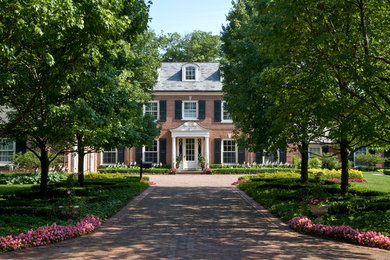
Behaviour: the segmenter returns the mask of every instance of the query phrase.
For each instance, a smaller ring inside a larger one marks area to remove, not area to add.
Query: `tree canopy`
[[[388,47],[378,43],[385,42],[389,36],[387,22],[383,22],[383,17],[389,14],[390,9],[386,3],[379,1],[294,1],[290,0],[276,1],[249,1],[237,1],[228,17],[229,22],[222,34],[222,49],[227,61],[222,67],[225,77],[224,86],[225,96],[228,102],[227,107],[244,138],[249,139],[258,148],[271,149],[289,142],[301,144],[323,136],[339,144],[342,161],[342,193],[346,193],[348,184],[348,155],[359,147],[381,145],[379,141],[389,137],[386,100],[389,96],[389,89],[386,84],[388,69],[387,63]],[[255,104],[249,104],[243,100],[253,100]],[[238,91],[238,86],[243,86],[242,94]],[[373,54],[367,52],[368,47]]]
[[[27,140],[27,148],[41,160],[41,194],[45,196],[49,166],[55,155],[71,149],[75,142],[75,138],[80,132],[83,137],[93,137],[104,140],[95,145],[100,147],[110,142],[115,145],[121,141],[127,145],[153,139],[156,132],[156,125],[148,118],[143,118],[140,106],[151,98],[149,93],[157,76],[156,70],[159,66],[156,48],[151,42],[146,32],[149,6],[143,1],[108,1],[99,4],[89,1],[68,1],[47,0],[38,2],[12,1],[0,1],[0,74],[2,95],[0,104],[8,108],[7,120],[3,121],[1,126],[6,137]],[[53,158],[48,158],[49,150],[54,154]]]
[[[220,55],[220,40],[219,36],[206,32],[200,31],[196,31],[182,36],[178,33],[168,33],[167,35],[163,35],[159,36],[158,41],[160,45],[160,49],[162,50],[162,57],[163,61],[168,62],[215,62],[219,60]]]

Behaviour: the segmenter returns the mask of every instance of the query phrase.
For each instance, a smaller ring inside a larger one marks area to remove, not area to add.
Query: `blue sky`
[[[165,34],[168,33],[178,32],[182,34],[190,33],[195,30],[210,32],[215,35],[220,33],[222,24],[226,24],[226,16],[231,8],[231,0],[152,0],[153,2],[150,12],[151,21],[149,24],[150,28],[155,31],[156,34],[161,34],[161,30],[163,30]]]

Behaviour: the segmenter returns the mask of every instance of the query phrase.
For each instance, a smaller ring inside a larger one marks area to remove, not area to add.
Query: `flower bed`
[[[315,224],[311,222],[311,220],[306,217],[298,217],[290,220],[287,224],[293,229],[303,233],[307,233],[329,238],[334,238],[344,240],[353,243],[365,246],[382,248],[390,250],[390,237],[382,235],[380,232],[366,231],[368,232],[360,232],[359,229],[353,229],[352,227],[344,225],[340,226],[335,226],[319,224]]]
[[[239,180],[232,183],[232,185],[236,185],[241,183],[251,181],[248,179],[239,179]]]
[[[34,230],[32,229],[26,232],[27,233],[22,233],[16,236],[11,236],[0,237],[0,251],[8,251],[31,247],[46,245],[57,242],[67,239],[80,236],[91,232],[97,229],[101,224],[101,219],[93,215],[89,215],[79,221],[74,225],[70,225],[66,226],[62,225],[58,225],[55,223],[49,226],[41,227]]]
[[[341,178],[341,170],[337,170],[333,169],[334,170],[324,169],[317,169],[313,168],[308,170],[309,174],[314,175],[318,173],[319,172],[321,172],[321,176],[324,178]],[[349,169],[349,177],[356,179],[364,179],[362,171],[353,169]]]
[[[357,179],[349,178],[348,182],[363,182],[368,183],[367,180],[363,179]],[[328,178],[325,180],[329,181],[336,182],[341,182],[341,179],[335,178]]]

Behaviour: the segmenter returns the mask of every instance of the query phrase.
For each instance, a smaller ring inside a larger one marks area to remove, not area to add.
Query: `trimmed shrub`
[[[86,179],[98,179],[102,180],[107,179],[124,179],[138,181],[139,179],[139,175],[131,175],[119,173],[105,173],[93,172],[85,173]],[[142,179],[147,180],[151,179],[147,176],[143,176]]]
[[[322,172],[321,178],[341,178],[341,170],[337,170],[333,169],[334,170],[324,169],[310,169],[308,170],[310,175],[314,175],[319,172]],[[358,179],[364,179],[364,177],[362,171],[357,170],[353,169],[349,169],[349,178]]]
[[[140,170],[139,168],[120,168],[114,169],[107,168],[103,169],[99,169],[99,172],[102,173],[126,173],[139,174]],[[151,168],[147,169],[143,169],[143,173],[154,174],[168,174],[170,173],[170,169],[162,168]]]
[[[231,168],[233,169],[227,168],[216,168],[218,169],[213,169],[213,174],[253,174],[264,173],[283,172],[291,172],[292,170],[293,169],[283,168]]]
[[[390,175],[390,169],[387,169],[383,170],[383,173],[386,175]]]

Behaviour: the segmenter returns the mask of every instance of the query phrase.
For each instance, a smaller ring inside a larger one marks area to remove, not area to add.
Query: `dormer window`
[[[199,76],[198,74],[199,72],[198,66],[190,64],[186,65],[185,64],[182,68],[182,80],[185,81],[197,81]]]
[[[195,71],[196,71],[195,67],[191,66],[187,67],[186,68],[186,80],[195,80]]]

